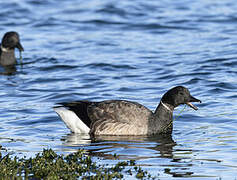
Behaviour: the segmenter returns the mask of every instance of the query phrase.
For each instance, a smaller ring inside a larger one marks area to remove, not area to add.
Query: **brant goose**
[[[88,133],[91,135],[149,135],[156,134],[167,133],[171,134],[173,127],[173,112],[174,108],[182,104],[186,104],[195,110],[199,109],[190,102],[201,102],[201,101],[193,97],[190,93],[188,89],[182,86],[178,86],[171,89],[164,94],[159,104],[154,113],[150,110],[144,106],[138,103],[124,100],[109,100],[98,102],[82,101],[78,101],[58,103],[60,105],[53,108],[71,131],[75,133]]]
[[[0,65],[5,66],[12,66],[16,64],[15,51],[14,53],[15,48],[18,48],[20,52],[23,51],[24,51],[24,49],[21,44],[20,41],[19,34],[17,32],[11,31],[13,32],[9,32],[5,33],[5,34],[2,39],[0,51]]]

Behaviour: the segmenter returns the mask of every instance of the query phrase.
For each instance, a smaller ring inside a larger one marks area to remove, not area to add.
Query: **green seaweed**
[[[152,177],[148,172],[143,170],[140,166],[137,166],[135,160],[124,161],[120,161],[116,164],[112,166],[104,165],[100,165],[92,160],[92,157],[87,154],[84,150],[80,149],[76,153],[72,153],[68,155],[59,155],[51,149],[44,149],[41,153],[37,153],[34,158],[25,158],[12,157],[8,154],[3,157],[0,151],[0,179],[56,179],[83,179],[103,179],[107,180],[112,179],[123,179],[125,175],[127,176],[131,176],[138,179],[155,179],[155,177]]]

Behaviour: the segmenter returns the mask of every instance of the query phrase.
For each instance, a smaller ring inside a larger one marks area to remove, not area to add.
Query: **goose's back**
[[[87,112],[88,110],[88,115],[92,122],[91,129],[91,133],[98,135],[135,135],[142,135],[147,134],[148,128],[148,123],[149,117],[153,114],[150,110],[144,106],[138,103],[129,101],[121,100],[108,100],[110,101],[105,101],[94,103],[88,107]]]

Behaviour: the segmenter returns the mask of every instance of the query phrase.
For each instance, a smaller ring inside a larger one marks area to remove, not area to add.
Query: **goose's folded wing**
[[[124,123],[131,124],[135,124],[139,126],[141,126],[145,123],[147,123],[149,117],[152,113],[149,109],[142,105],[138,103],[129,101],[119,100],[110,100],[108,101],[104,101],[92,104],[93,105],[88,106],[88,115],[92,122],[92,124],[99,120],[103,120],[105,121],[110,120],[114,122]]]

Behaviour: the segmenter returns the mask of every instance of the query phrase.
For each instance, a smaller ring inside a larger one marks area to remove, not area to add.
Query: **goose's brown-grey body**
[[[110,100],[98,102],[80,101],[71,102],[67,103],[59,103],[60,105],[53,108],[59,115],[71,131],[77,133],[89,133],[92,135],[147,135],[165,133],[171,133],[173,128],[173,112],[174,108],[181,104],[187,104],[194,109],[197,110],[197,107],[190,103],[193,102],[202,102],[192,96],[191,96],[187,88],[180,86],[176,87],[171,89],[165,93],[160,102],[154,113],[150,110],[144,106],[138,103],[124,100]]]

